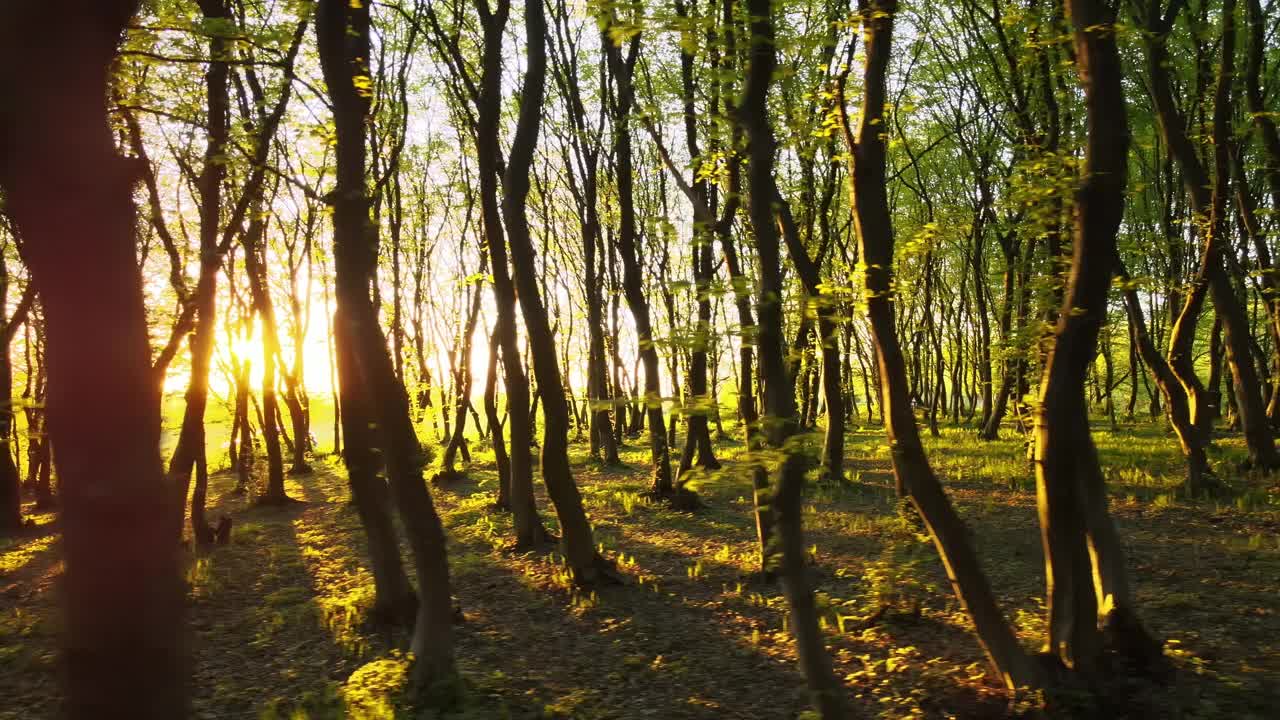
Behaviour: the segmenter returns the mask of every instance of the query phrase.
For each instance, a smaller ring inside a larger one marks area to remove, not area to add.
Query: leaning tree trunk
[[[886,168],[886,139],[883,135],[886,82],[894,14],[897,8],[895,0],[870,3],[861,13],[866,41],[862,115],[856,136],[844,109],[843,88],[839,88],[843,134],[850,152],[851,204],[860,247],[859,256],[866,267],[865,296],[881,381],[881,405],[886,417],[886,432],[891,446],[895,476],[923,518],[946,569],[954,591],[974,623],[976,634],[998,676],[1009,688],[1034,683],[1039,675],[1035,664],[1024,651],[999,606],[979,562],[968,529],[954,509],[927,460],[911,406],[905,360],[897,336],[892,279],[894,237],[887,195]]]
[[[0,13],[0,184],[45,311],[49,366],[48,427],[60,459],[62,517],[63,679],[66,691],[64,713],[71,718],[125,717],[162,720],[187,716],[189,663],[183,628],[183,592],[179,570],[179,546],[172,540],[173,494],[167,492],[159,453],[160,389],[152,373],[142,283],[136,257],[132,167],[117,155],[106,112],[109,71],[119,40],[137,5],[127,0],[51,0],[39,3],[6,3]]]
[[[1160,354],[1148,331],[1141,300],[1126,269],[1117,257],[1114,262],[1114,273],[1118,277],[1129,320],[1131,340],[1143,362],[1149,369],[1157,388],[1165,400],[1165,408],[1187,464],[1187,474],[1183,485],[1191,496],[1198,496],[1219,488],[1208,463],[1204,435],[1193,425],[1187,395],[1166,359]]]
[[[1247,316],[1225,268],[1230,143],[1235,40],[1234,1],[1223,8],[1222,47],[1214,100],[1213,134],[1213,174],[1212,179],[1188,133],[1186,120],[1175,103],[1169,71],[1168,37],[1181,4],[1173,2],[1168,18],[1152,12],[1145,35],[1147,73],[1160,130],[1171,153],[1182,170],[1183,183],[1202,239],[1201,263],[1176,322],[1169,355],[1171,366],[1186,388],[1194,424],[1201,427],[1205,411],[1205,391],[1194,371],[1192,352],[1194,329],[1207,293],[1211,295],[1226,332],[1228,356],[1242,426],[1251,464],[1264,469],[1280,466],[1280,462],[1262,400],[1260,383],[1249,345],[1251,335]]]
[[[434,685],[453,682],[456,674],[453,650],[453,606],[444,532],[423,475],[427,459],[416,437],[404,388],[396,379],[393,366],[370,293],[377,256],[377,240],[371,229],[365,174],[365,134],[370,111],[370,99],[357,83],[368,76],[370,6],[344,0],[322,0],[317,9],[317,42],[323,73],[332,102],[336,137],[336,188],[332,195],[337,299],[343,344],[352,350],[351,362],[343,364],[341,382],[368,405],[394,497],[414,557],[420,598],[410,649],[413,656],[411,686],[418,695]],[[344,401],[344,415],[351,411]]]

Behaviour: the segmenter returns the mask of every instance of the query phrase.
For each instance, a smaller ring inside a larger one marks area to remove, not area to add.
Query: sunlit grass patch
[[[48,534],[43,536],[32,538],[20,536],[0,541],[4,543],[0,548],[0,579],[21,569],[35,558],[54,548],[59,538],[53,534]]]
[[[340,694],[346,706],[347,716],[355,720],[392,720],[397,717],[397,709],[402,709],[405,705],[404,693],[410,667],[410,659],[394,651],[389,657],[378,659],[365,664],[351,674],[340,690]]]

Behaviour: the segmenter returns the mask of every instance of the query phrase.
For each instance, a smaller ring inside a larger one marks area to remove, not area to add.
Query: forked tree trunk
[[[183,591],[179,571],[179,545],[172,540],[173,492],[167,492],[160,457],[160,389],[152,372],[141,277],[136,260],[132,167],[117,155],[105,108],[110,64],[137,3],[126,0],[51,0],[39,3],[7,3],[0,14],[0,162],[0,183],[8,212],[24,241],[26,260],[46,313],[49,368],[48,427],[60,459],[63,573],[61,585],[63,608],[61,676],[65,684],[65,715],[71,718],[127,717],[145,720],[187,717],[189,658],[183,630]]]
[[[502,43],[510,9],[510,0],[500,0],[496,9],[491,13],[485,0],[477,2],[485,41],[476,118],[477,162],[485,239],[489,254],[497,319],[495,330],[501,348],[510,436],[509,455],[509,491],[518,547],[534,547],[545,542],[548,536],[538,516],[533,492],[532,425],[530,417],[530,384],[517,341],[516,310],[516,290],[511,278],[498,196],[499,166],[499,131],[502,97]]]
[[[1184,483],[1185,490],[1194,497],[1220,487],[1210,469],[1205,449],[1205,437],[1193,425],[1186,393],[1167,361],[1159,352],[1150,336],[1139,296],[1126,270],[1118,257],[1114,261],[1114,273],[1119,279],[1129,321],[1132,341],[1165,401],[1166,411],[1187,464],[1187,473]]]
[[[1098,628],[1099,612],[1124,614],[1127,629],[1139,629],[1128,586],[1122,547],[1107,508],[1105,482],[1091,435],[1084,384],[1106,315],[1117,232],[1124,214],[1129,141],[1120,56],[1116,45],[1115,13],[1096,0],[1067,0],[1073,32],[1078,69],[1084,89],[1088,131],[1082,175],[1075,199],[1073,257],[1068,285],[1044,372],[1037,421],[1035,459],[1042,540],[1045,553],[1048,606],[1048,649],[1066,665],[1089,677],[1097,671],[1102,644]]]
[[[1152,97],[1162,136],[1182,171],[1185,190],[1202,239],[1200,266],[1176,323],[1170,350],[1170,364],[1186,389],[1194,423],[1204,433],[1205,391],[1194,371],[1192,352],[1195,328],[1206,294],[1211,294],[1225,331],[1229,363],[1250,464],[1264,470],[1280,466],[1280,461],[1262,399],[1262,391],[1251,350],[1249,320],[1225,268],[1228,186],[1230,172],[1231,100],[1234,72],[1235,48],[1235,0],[1228,0],[1222,11],[1221,55],[1214,98],[1212,179],[1188,135],[1186,122],[1174,99],[1169,72],[1168,36],[1182,4],[1172,3],[1168,17],[1161,17],[1153,6],[1146,30],[1146,62]]]

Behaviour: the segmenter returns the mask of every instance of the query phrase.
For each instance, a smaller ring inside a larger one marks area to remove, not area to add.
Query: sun
[[[249,363],[249,389],[256,394],[261,390],[265,350],[261,324],[256,319],[250,326],[238,328],[231,337],[227,332],[220,332],[215,340],[209,379],[210,393],[227,396],[234,392],[235,369]],[[309,328],[301,344],[303,385],[309,393],[326,393],[331,391],[331,348],[328,333]],[[187,389],[190,378],[190,356],[184,356],[171,365],[165,379],[164,390],[166,394],[181,394]],[[278,379],[278,386],[283,387],[285,383],[283,374],[293,370],[297,349],[287,333],[280,333],[280,355],[275,359],[282,374]]]

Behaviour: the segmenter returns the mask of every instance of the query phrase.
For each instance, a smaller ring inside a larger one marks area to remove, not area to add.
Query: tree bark
[[[527,62],[518,120],[503,181],[502,210],[512,257],[512,264],[539,394],[542,400],[544,424],[541,463],[543,478],[560,522],[562,551],[578,583],[590,584],[600,580],[607,569],[605,562],[597,553],[579,491],[572,475],[568,454],[569,415],[556,354],[556,343],[538,287],[537,259],[526,214],[526,201],[530,186],[530,171],[542,116],[546,73],[546,22],[542,2],[526,2],[524,11]]]
[[[18,533],[23,527],[21,512],[21,492],[20,471],[14,461],[14,453],[10,445],[14,432],[14,408],[12,386],[11,344],[17,330],[26,320],[30,306],[34,299],[35,286],[30,282],[12,316],[0,323],[0,394],[0,443],[0,537]],[[0,311],[7,307],[9,287],[11,280],[4,258],[0,255]]]
[[[654,339],[649,302],[644,294],[642,266],[640,261],[633,184],[633,154],[630,121],[635,101],[634,72],[640,46],[640,35],[635,35],[627,43],[626,52],[609,37],[607,27],[601,36],[608,68],[616,96],[613,108],[614,142],[619,219],[619,229],[616,239],[623,266],[623,294],[634,318],[641,362],[644,367],[644,402],[648,424],[651,458],[653,464],[651,491],[657,497],[679,499],[672,477],[661,393],[660,363]],[[616,16],[610,15],[610,25],[617,22]]]
[[[193,540],[201,544],[213,543],[213,529],[205,520],[205,501],[208,481],[204,418],[209,393],[209,377],[216,326],[216,278],[221,259],[217,253],[222,205],[222,184],[226,174],[225,154],[228,137],[230,104],[228,82],[230,45],[222,34],[216,31],[209,39],[210,62],[205,75],[207,142],[200,174],[196,181],[200,225],[199,239],[201,275],[208,273],[212,281],[199,286],[192,300],[196,307],[196,325],[190,340],[191,366],[185,399],[186,403],[178,441],[168,467],[169,480],[179,492],[179,507],[185,508],[192,470],[196,471],[196,486],[191,503],[191,528]],[[230,9],[225,0],[199,0],[200,11],[207,22],[231,21]],[[179,515],[179,537],[183,518]]]
[[[769,447],[778,457],[778,467],[772,489],[772,504],[781,553],[780,574],[791,612],[791,624],[799,659],[813,703],[824,720],[841,720],[846,714],[845,692],[835,675],[819,626],[813,590],[809,579],[802,525],[802,500],[806,462],[804,456],[787,446],[787,441],[798,429],[793,386],[788,375],[783,349],[783,286],[779,236],[775,212],[777,196],[773,173],[776,144],[767,114],[767,95],[777,63],[771,0],[748,0],[747,9],[750,15],[750,49],[745,84],[738,112],[748,143],[749,212],[758,255],[760,297],[757,307],[759,322],[757,333]]]
[[[1212,179],[1187,133],[1186,121],[1175,102],[1169,75],[1168,36],[1182,4],[1174,1],[1166,18],[1159,15],[1157,2],[1148,9],[1146,40],[1147,74],[1162,136],[1181,169],[1184,186],[1202,241],[1200,267],[1186,295],[1174,329],[1169,354],[1170,364],[1186,390],[1194,425],[1201,428],[1206,402],[1204,387],[1194,372],[1192,353],[1195,326],[1207,294],[1211,294],[1226,333],[1227,353],[1251,466],[1268,469],[1280,466],[1280,462],[1262,400],[1260,383],[1251,351],[1248,318],[1224,266],[1227,222],[1231,104],[1235,52],[1234,0],[1228,0],[1223,9],[1222,47],[1214,100]]]
[[[368,76],[370,13],[368,4],[334,0],[321,0],[317,10],[317,40],[322,69],[332,102],[336,136],[336,189],[328,196],[333,209],[338,335],[352,351],[351,361],[339,367],[342,383],[369,403],[373,428],[384,457],[391,488],[414,557],[420,599],[410,649],[414,658],[410,685],[418,695],[435,686],[453,684],[456,674],[453,650],[453,609],[444,531],[422,473],[428,460],[416,437],[404,388],[398,381],[370,293],[377,256],[377,238],[370,221],[369,202],[365,181],[366,125],[370,111],[369,95],[358,82]],[[344,402],[344,415],[351,412]]]
[[[187,716],[188,655],[183,628],[183,592],[179,572],[179,546],[172,541],[173,493],[167,492],[159,453],[160,391],[152,373],[142,285],[135,250],[132,167],[117,155],[105,108],[110,67],[124,29],[137,5],[128,1],[51,0],[43,3],[9,3],[0,12],[0,145],[0,183],[46,313],[49,369],[48,422],[52,443],[58,447],[62,506],[63,677],[66,689],[65,714],[71,718],[124,717],[163,720]]]
[[[1101,572],[1108,574],[1112,592],[1119,592],[1128,603],[1127,582],[1115,529],[1106,510],[1105,485],[1089,426],[1085,381],[1097,347],[1099,333],[1105,318],[1117,232],[1124,213],[1129,139],[1119,53],[1115,41],[1115,15],[1093,0],[1066,0],[1073,26],[1077,68],[1084,87],[1088,131],[1082,175],[1075,199],[1073,258],[1065,299],[1057,319],[1054,342],[1046,360],[1037,418],[1035,461],[1042,542],[1045,554],[1048,607],[1048,649],[1067,666],[1090,676],[1096,671],[1102,644],[1097,621],[1100,610],[1114,608],[1117,598],[1094,588],[1091,550]],[[1099,493],[1096,519],[1087,513],[1089,492]],[[1086,527],[1094,519],[1100,527]]]
[[[533,492],[532,425],[530,418],[530,385],[517,341],[516,310],[516,290],[511,277],[498,193],[500,173],[499,148],[499,130],[502,96],[502,42],[510,8],[510,0],[499,0],[496,11],[490,11],[485,0],[481,0],[475,4],[480,13],[485,42],[482,60],[482,72],[477,102],[477,159],[484,232],[492,270],[494,298],[497,312],[496,332],[501,348],[510,435],[509,456],[510,466],[509,489],[517,542],[519,547],[534,547],[545,542],[548,536],[538,516]]]
[[[1037,682],[1039,670],[1020,645],[1004,615],[981,568],[966,527],[949,500],[926,458],[912,409],[905,363],[896,332],[892,278],[894,238],[888,202],[886,176],[886,139],[883,135],[886,82],[894,15],[897,9],[895,0],[884,0],[860,5],[865,41],[864,93],[861,118],[856,135],[845,110],[842,82],[838,88],[843,133],[850,152],[851,203],[865,272],[865,297],[878,363],[883,408],[896,478],[922,517],[946,569],[956,595],[974,622],[976,633],[997,675],[1010,688]]]

